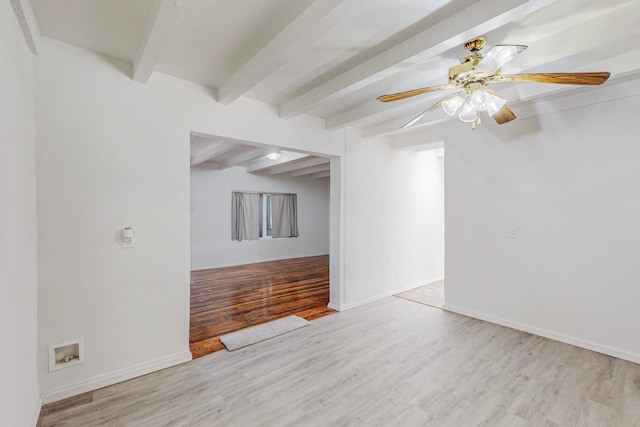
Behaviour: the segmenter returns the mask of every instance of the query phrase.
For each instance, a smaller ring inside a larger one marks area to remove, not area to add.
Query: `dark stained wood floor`
[[[316,319],[336,312],[327,307],[329,300],[329,255],[275,261],[205,270],[191,271],[191,282],[190,348],[194,358],[199,357],[225,348],[218,339],[222,335],[291,315],[297,315],[308,320]]]

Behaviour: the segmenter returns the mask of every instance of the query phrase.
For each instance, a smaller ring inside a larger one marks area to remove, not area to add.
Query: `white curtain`
[[[245,240],[255,240],[259,239],[260,218],[260,194],[248,193],[232,192],[232,240],[240,241]]]
[[[297,212],[297,194],[272,194],[271,197],[272,223],[272,238],[291,237],[298,237]]]

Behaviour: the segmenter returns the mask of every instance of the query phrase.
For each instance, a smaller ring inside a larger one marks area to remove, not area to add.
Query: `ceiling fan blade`
[[[512,81],[558,84],[591,85],[600,85],[607,81],[610,75],[610,72],[584,72],[582,73],[547,73],[525,74],[503,75],[492,76],[486,79],[486,83],[514,82]]]
[[[460,87],[456,84],[447,84],[445,85],[433,86],[429,87],[421,88],[403,92],[392,94],[382,95],[376,98],[379,102],[389,102],[404,99],[422,94],[436,91],[446,89],[455,88]]]
[[[494,120],[495,120],[497,124],[503,124],[513,120],[517,118],[516,116],[510,108],[505,105],[492,116]]]
[[[528,47],[524,45],[494,45],[484,57],[474,70],[474,73],[488,75],[492,75],[497,72],[500,68],[513,59]]]
[[[436,109],[441,106],[443,102],[456,96],[457,96],[457,93],[440,99],[439,101],[432,105],[417,116],[409,122],[402,126],[402,129],[407,128],[413,125],[417,122],[428,113]]]

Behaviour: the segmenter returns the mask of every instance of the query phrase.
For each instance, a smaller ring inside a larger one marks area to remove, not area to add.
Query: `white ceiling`
[[[401,125],[446,94],[441,92],[386,104],[375,101],[377,95],[447,82],[447,69],[466,55],[461,43],[475,36],[486,35],[489,44],[525,44],[530,47],[504,68],[503,72],[542,72],[609,71],[613,74],[606,85],[615,85],[617,81],[637,80],[640,75],[640,0],[454,0],[130,0],[32,0],[41,34],[131,63],[134,69],[133,78],[145,82],[154,70],[217,88],[218,102],[229,104],[240,96],[247,96],[279,106],[281,118],[288,119],[304,112],[324,118],[329,129],[351,126],[362,127],[365,135],[390,134],[398,132]],[[499,90],[516,114],[529,103],[555,97],[568,91],[590,91],[589,87],[522,83],[502,83]],[[439,111],[433,111],[419,125],[431,126],[451,118]]]
[[[250,143],[229,138],[216,137],[196,133],[192,133],[190,139],[190,158],[191,166],[195,167],[221,170],[233,167],[243,167],[247,173],[275,175],[287,175],[291,177],[306,176],[321,179],[330,177],[330,158],[283,150],[278,147],[269,147],[254,145]],[[271,153],[277,153],[281,156],[277,159],[270,159],[266,156]]]

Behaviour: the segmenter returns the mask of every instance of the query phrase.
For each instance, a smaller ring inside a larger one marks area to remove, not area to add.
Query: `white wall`
[[[44,401],[56,400],[188,360],[190,240],[189,185],[189,136],[191,131],[282,147],[306,153],[333,156],[330,207],[332,305],[344,309],[442,276],[442,237],[441,202],[425,203],[425,198],[438,197],[442,171],[436,160],[420,154],[392,150],[387,139],[362,140],[354,129],[326,132],[323,121],[306,115],[282,121],[275,107],[243,97],[228,106],[217,104],[208,88],[155,72],[147,86],[130,80],[130,67],[52,40],[43,39],[35,70],[38,190],[39,311],[38,370]],[[47,371],[47,345],[84,337],[85,363],[51,373]],[[120,228],[132,225],[137,240],[133,249],[121,249],[117,243]]]
[[[450,309],[635,361],[640,363],[640,311],[637,306],[640,299],[638,248],[640,236],[640,148],[636,116],[640,106],[640,95],[517,121],[503,126],[481,127],[473,133],[463,125],[446,137],[446,306]],[[621,94],[638,93],[638,83],[632,81],[611,89],[604,87],[588,94],[592,99],[607,98],[600,94],[619,90]],[[516,227],[517,238],[507,238],[510,226]]]
[[[215,170],[204,167],[191,167],[191,268],[194,270],[282,259],[329,254],[329,179],[316,179],[309,177],[293,177],[278,175],[262,175],[246,173],[243,167],[234,167],[223,170]],[[231,240],[231,191],[250,191],[292,193],[297,193],[299,238],[264,239],[238,242]]]
[[[357,129],[348,129],[346,148],[346,272],[345,307],[350,307],[383,295],[388,295],[442,278],[444,271],[444,237],[443,162],[441,157],[435,157],[432,152],[394,151],[386,138],[362,139]]]
[[[37,309],[37,253],[36,188],[34,120],[33,58],[24,40],[10,4],[6,1],[0,3],[0,26],[2,33],[0,40],[0,122],[0,333],[3,349],[0,353],[0,426],[24,426],[35,425],[40,407],[36,367]]]
[[[41,52],[36,61],[37,146],[39,245],[39,373],[44,401],[52,401],[187,360],[191,356],[188,352],[190,252],[189,241],[189,135],[191,131],[279,146],[305,152],[341,156],[345,141],[340,134],[325,132],[323,121],[306,116],[287,121],[281,120],[273,106],[243,98],[228,106],[216,104],[209,88],[157,73],[146,86],[129,79],[130,67],[107,60],[101,56],[43,38]],[[85,363],[51,373],[47,372],[47,345],[76,338],[85,338]],[[117,232],[124,226],[133,226],[135,234],[135,249],[123,249],[118,246]]]

